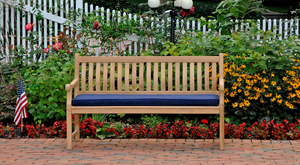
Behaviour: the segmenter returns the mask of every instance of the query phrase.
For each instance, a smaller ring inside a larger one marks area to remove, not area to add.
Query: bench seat
[[[212,94],[193,94],[188,95],[170,94],[162,95],[164,94],[138,94],[134,95],[126,94],[81,94],[77,96],[72,100],[72,106],[219,106],[219,96]]]

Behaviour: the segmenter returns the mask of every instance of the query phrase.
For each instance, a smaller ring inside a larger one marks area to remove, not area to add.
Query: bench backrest
[[[218,79],[223,77],[223,55],[221,52],[218,56],[136,56],[127,56],[99,57],[83,56],[75,55],[75,79],[80,79],[79,86],[75,88],[75,95],[87,93],[118,94],[170,94],[197,94],[202,93],[219,94],[218,89]]]

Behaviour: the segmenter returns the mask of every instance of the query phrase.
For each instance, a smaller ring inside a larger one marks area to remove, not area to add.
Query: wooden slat
[[[136,63],[132,63],[132,91],[136,91],[136,79],[137,71],[136,73],[137,70],[136,65],[137,67]]]
[[[176,91],[180,91],[180,64],[181,63],[177,62],[175,64],[175,89]]]
[[[77,107],[72,107],[72,113],[78,114],[85,113],[92,114],[99,113],[99,109],[101,109],[101,113],[117,114],[121,113],[122,114],[126,113],[127,114],[219,114],[220,107],[218,106],[163,106],[163,108],[160,106],[121,106],[123,107],[117,106],[90,106],[86,107],[84,106],[80,107],[75,106]]]
[[[146,76],[147,76],[146,80],[147,84],[147,91],[151,91],[151,64],[149,61],[147,64],[147,72]]]
[[[219,56],[128,56],[108,57],[104,56],[100,57],[86,56],[80,56],[79,59],[80,62],[123,62],[121,63],[128,62],[146,62],[144,63],[151,62],[219,62]]]
[[[96,91],[100,91],[100,84],[101,74],[100,70],[101,68],[101,63],[96,63]]]
[[[202,63],[199,63],[198,61],[197,66],[197,91],[202,91]]]
[[[139,91],[144,91],[144,63],[139,63]]]
[[[104,63],[103,68],[103,91],[107,91],[107,84],[108,70],[108,63]]]
[[[82,91],[86,91],[86,63],[82,63],[81,78],[81,89]]]
[[[193,62],[191,63],[190,64],[190,91],[194,91],[195,88],[194,83],[195,83],[194,80],[195,82],[194,77],[194,62]]]
[[[163,63],[165,62],[161,63],[161,91],[165,91],[165,63]]]
[[[173,77],[172,79],[173,75],[173,64],[170,62],[168,62],[168,91],[173,91]]]
[[[89,81],[88,79],[89,83],[89,91],[93,91],[93,75],[94,67],[94,63],[89,63]]]
[[[205,91],[208,91],[209,89],[209,64],[207,61],[205,64]]]
[[[154,75],[153,73],[154,77],[154,91],[158,91],[158,64],[156,61],[154,64]]]
[[[129,63],[127,63],[129,62],[125,63],[125,91],[129,91]]]
[[[75,57],[75,74],[74,72],[75,76],[76,77],[74,78],[79,80],[79,67],[80,69],[79,60],[79,54],[76,54]],[[74,90],[74,96],[75,98],[78,94],[79,90],[79,85],[77,85]]]
[[[115,91],[115,63],[111,63],[110,66],[110,91]]]
[[[220,53],[219,56],[219,61],[220,59],[219,66],[219,79],[223,79],[223,61],[224,63],[223,57],[223,53]]]
[[[212,63],[212,90],[215,91],[216,89],[216,63]]]
[[[118,91],[122,91],[122,63],[119,62],[118,65],[118,80],[117,78],[118,84],[117,83],[118,86]]]
[[[187,70],[187,64],[185,61],[183,64],[183,69],[182,73],[183,77],[183,83],[182,81],[183,86],[182,90],[185,91],[187,91],[187,73],[188,75]]]

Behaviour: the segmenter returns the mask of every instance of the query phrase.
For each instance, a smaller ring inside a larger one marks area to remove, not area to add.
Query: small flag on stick
[[[14,121],[16,125],[19,125],[21,121],[22,118],[27,118],[28,116],[26,106],[27,108],[28,102],[23,86],[22,80],[20,78],[20,81],[18,91],[17,101],[16,105],[15,116]]]

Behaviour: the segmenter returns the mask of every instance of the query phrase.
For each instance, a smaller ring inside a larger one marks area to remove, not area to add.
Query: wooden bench
[[[79,114],[182,114],[219,114],[220,132],[220,149],[224,151],[224,91],[223,68],[223,55],[221,52],[218,56],[140,56],[96,57],[75,55],[75,78],[70,84],[66,84],[65,88],[67,92],[67,149],[72,149],[72,138],[75,137],[75,141],[79,141],[80,135]],[[75,131],[72,130],[72,114],[74,114],[75,126]]]

